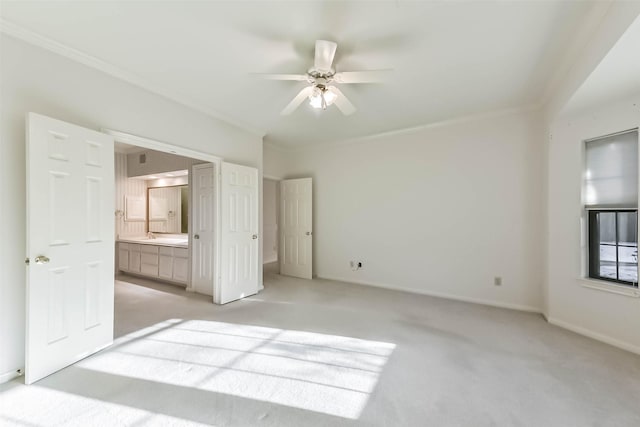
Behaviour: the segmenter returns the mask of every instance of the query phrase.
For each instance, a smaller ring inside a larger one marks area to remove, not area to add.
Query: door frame
[[[221,276],[219,273],[219,247],[221,240],[219,231],[221,226],[220,219],[220,179],[218,179],[220,172],[218,169],[218,164],[213,163],[213,181],[214,192],[213,205],[214,225],[213,248],[214,258],[213,263],[214,275],[214,283],[212,291],[213,301],[219,304],[220,298],[220,287],[219,285]],[[191,280],[194,268],[193,261],[193,245],[189,244],[189,257],[190,261],[189,270],[189,287],[186,289],[191,292],[196,292]],[[196,164],[190,166],[189,179],[190,189],[189,187],[190,200],[194,200],[194,187],[191,185],[194,169],[204,164]],[[189,233],[192,234],[194,233],[190,226],[196,222],[194,222],[195,209],[192,209],[193,203],[190,203],[189,216]]]
[[[214,168],[214,190],[216,194],[214,196],[214,213],[215,217],[214,226],[214,258],[213,295],[213,302],[218,303],[220,295],[220,262],[219,258],[220,238],[220,231],[221,227],[220,220],[220,170],[223,159],[217,156],[167,143],[119,131],[106,128],[102,128],[101,131],[114,137],[115,141],[153,150],[181,156],[188,157],[206,162],[212,163]],[[191,283],[192,249],[192,245],[189,245],[189,283],[186,290],[194,293]],[[189,234],[191,237],[191,214],[190,212]]]

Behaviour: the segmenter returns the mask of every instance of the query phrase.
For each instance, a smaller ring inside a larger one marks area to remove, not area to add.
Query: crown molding
[[[0,32],[67,58],[122,80],[199,112],[260,137],[265,135],[264,131],[235,118],[230,117],[192,100],[187,96],[166,90],[158,85],[152,83],[141,77],[91,55],[61,43],[11,22],[0,17]]]
[[[291,153],[324,150],[328,150],[348,145],[358,144],[381,138],[411,134],[426,130],[466,123],[486,119],[495,118],[508,115],[539,111],[543,109],[543,104],[539,103],[528,104],[528,105],[473,114],[445,120],[420,125],[406,128],[392,130],[374,134],[358,137],[321,143],[299,147],[280,145],[272,141],[264,141],[263,144],[278,151]]]

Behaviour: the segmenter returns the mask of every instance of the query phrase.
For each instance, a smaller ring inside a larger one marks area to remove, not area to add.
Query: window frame
[[[618,213],[636,213],[636,221],[638,221],[638,208],[598,208],[596,209],[587,209],[587,231],[588,249],[587,270],[588,278],[603,281],[620,285],[634,289],[639,289],[638,280],[634,282],[619,279],[619,272],[620,264],[618,247],[635,247],[627,245],[620,245],[618,233]],[[615,227],[616,239],[614,245],[607,244],[607,246],[614,246],[616,254],[616,279],[600,275],[600,247],[602,244],[600,241],[600,230],[598,222],[598,213],[615,213]],[[636,253],[638,253],[638,228],[636,222]],[[636,254],[636,270],[638,271],[638,259]],[[636,279],[638,279],[638,272],[636,272]]]

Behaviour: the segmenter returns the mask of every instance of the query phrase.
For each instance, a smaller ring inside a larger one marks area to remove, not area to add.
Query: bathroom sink
[[[159,243],[180,244],[187,244],[189,240],[185,239],[173,238],[156,238],[154,239],[147,239],[150,241]]]

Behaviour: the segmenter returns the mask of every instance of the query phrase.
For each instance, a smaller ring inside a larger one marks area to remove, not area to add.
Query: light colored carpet
[[[31,426],[68,425],[86,426],[99,425],[153,426],[158,425],[307,426],[322,425],[417,426],[640,426],[640,357],[551,326],[537,315],[324,280],[306,281],[278,276],[271,265],[265,273],[265,290],[256,296],[224,306],[211,305],[208,297],[185,292],[178,287],[123,277],[116,285],[116,335],[120,337],[113,347],[26,388],[19,380],[0,386],[0,424]]]

